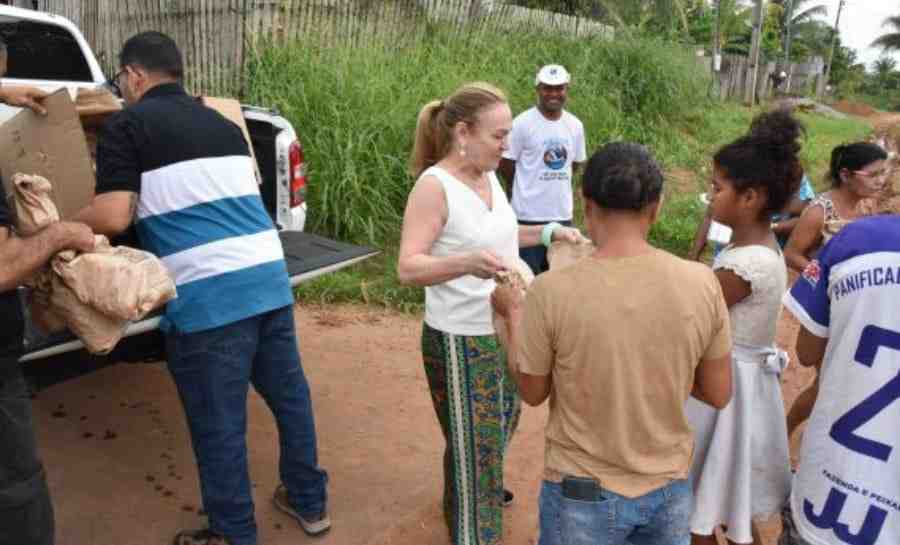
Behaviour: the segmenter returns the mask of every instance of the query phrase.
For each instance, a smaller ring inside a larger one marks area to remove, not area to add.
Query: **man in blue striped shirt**
[[[167,305],[161,327],[165,333],[168,366],[181,397],[198,464],[204,508],[209,516],[209,530],[180,532],[176,544],[255,545],[257,536],[248,470],[246,442],[246,405],[248,386],[252,383],[274,413],[280,434],[282,484],[275,489],[275,505],[295,518],[309,535],[323,534],[331,527],[326,512],[326,473],[318,467],[314,424],[309,389],[300,362],[292,310],[293,300],[280,240],[261,200],[249,148],[238,126],[187,94],[182,86],[183,66],[180,52],[172,39],[157,32],[143,32],[126,41],[120,56],[120,70],[115,79],[128,106],[105,124],[98,140],[96,198],[77,218],[105,235],[121,234],[133,224],[144,248],[160,257],[174,278],[179,296]]]

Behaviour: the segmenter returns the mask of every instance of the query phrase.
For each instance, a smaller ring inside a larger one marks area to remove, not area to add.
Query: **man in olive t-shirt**
[[[545,472],[540,502],[541,518],[540,545],[570,545],[620,543],[663,545],[688,545],[692,492],[686,479],[693,452],[694,438],[683,409],[689,394],[721,409],[731,398],[730,331],[728,311],[717,280],[706,266],[681,259],[648,244],[646,237],[659,209],[663,178],[657,165],[643,146],[615,142],[598,151],[588,163],[583,186],[587,224],[597,248],[593,255],[560,270],[553,270],[536,278],[523,304],[510,289],[498,289],[493,299],[497,311],[508,318],[510,343],[509,364],[524,400],[535,406],[550,397],[550,413],[546,431]]]

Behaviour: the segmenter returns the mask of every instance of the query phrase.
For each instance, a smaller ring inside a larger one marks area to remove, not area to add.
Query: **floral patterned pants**
[[[426,324],[423,329],[422,348],[425,369],[433,402],[446,442],[444,458],[444,514],[453,545],[495,545],[502,542],[503,462],[506,448],[517,426],[520,412],[520,401],[515,383],[507,369],[505,356],[495,336],[458,336],[436,330]]]

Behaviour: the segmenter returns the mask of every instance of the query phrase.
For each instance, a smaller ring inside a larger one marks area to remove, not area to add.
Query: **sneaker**
[[[179,532],[175,537],[173,541],[173,545],[228,545],[227,540],[222,536],[208,529],[203,529],[199,530],[188,530]]]
[[[287,492],[284,485],[279,485],[274,493],[273,500],[276,507],[280,510],[297,520],[304,532],[311,537],[323,535],[331,529],[331,523],[326,511],[313,516],[304,516],[299,514],[295,509],[291,507],[287,497]]]
[[[514,499],[514,494],[510,491],[504,488],[503,493],[503,504],[502,502],[503,507],[508,507],[513,503]]]

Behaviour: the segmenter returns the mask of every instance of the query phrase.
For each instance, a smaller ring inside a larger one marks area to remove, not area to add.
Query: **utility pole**
[[[837,39],[839,35],[838,28],[842,10],[847,0],[840,0],[836,17],[829,55],[823,82],[821,82],[817,91],[817,95],[820,99],[826,86],[830,80],[830,76],[832,67]]]
[[[753,16],[753,30],[750,55],[749,60],[750,64],[746,80],[748,84],[745,90],[745,103],[751,107],[755,104],[758,73],[758,68],[761,45],[761,32],[763,21],[763,8],[764,0],[755,0]]]
[[[720,31],[721,11],[721,0],[715,0],[716,12],[715,27],[713,38],[713,53],[711,61],[711,70],[714,76],[714,78],[719,69],[721,50],[720,37],[721,29]]]
[[[721,94],[721,86],[720,73],[722,60],[720,39],[721,33],[720,23],[721,21],[721,0],[715,0],[714,3],[716,11],[715,27],[713,37],[713,45],[710,66],[711,79],[708,91],[708,97],[713,98],[722,99]],[[713,94],[715,88],[715,96]]]
[[[793,0],[786,0],[784,5],[785,5],[784,18],[785,16],[785,41],[784,48],[785,64],[790,63],[790,52],[792,37]]]
[[[787,80],[784,84],[784,92],[790,92],[793,69],[791,62],[790,54],[792,38],[793,0],[785,0],[785,10],[784,14],[785,20],[785,32],[784,55],[784,65],[781,69],[787,72]]]

